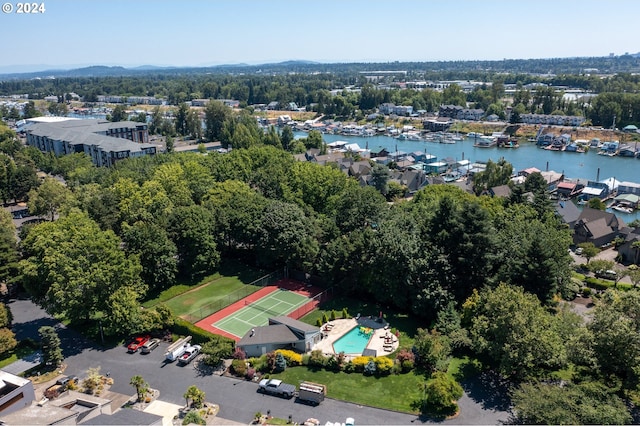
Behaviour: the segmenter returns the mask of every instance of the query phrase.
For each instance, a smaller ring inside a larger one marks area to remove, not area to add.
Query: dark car
[[[158,347],[160,343],[160,339],[157,338],[153,338],[146,343],[142,345],[141,349],[141,353],[145,354],[149,353],[153,350]]]

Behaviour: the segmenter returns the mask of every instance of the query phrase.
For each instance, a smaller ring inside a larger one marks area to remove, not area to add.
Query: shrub
[[[247,372],[246,361],[239,359],[234,359],[231,364],[231,367],[232,371],[236,376],[243,377],[245,376]]]
[[[337,317],[336,311],[332,309],[331,313],[330,314],[330,319],[331,321],[335,321]]]
[[[376,369],[376,364],[373,359],[370,359],[366,365],[364,367],[364,374],[367,375],[373,375],[376,373],[377,367]]]
[[[591,296],[592,292],[591,288],[587,287],[583,287],[581,291],[581,292],[584,297],[588,297]]]
[[[348,361],[344,366],[343,371],[346,373],[352,373],[356,372],[356,370],[355,366],[352,361]]]
[[[237,346],[234,350],[232,357],[234,359],[240,360],[244,360],[246,359],[246,355],[245,351],[238,347]]]
[[[342,317],[343,319],[347,319],[351,316],[349,316],[347,308],[345,308],[347,307],[343,308],[342,313]]]
[[[287,363],[285,358],[281,353],[277,352],[276,351],[274,370],[276,372],[280,372],[284,371],[287,367]]]
[[[400,364],[401,367],[401,371],[405,373],[408,372],[410,372],[415,366],[415,362],[411,360],[405,360]]]
[[[381,357],[377,357],[373,360],[375,364],[376,368],[376,372],[380,375],[386,375],[390,374],[393,368],[394,363],[392,359],[387,357],[383,356]]]
[[[442,372],[437,372],[432,375],[432,379],[425,385],[424,391],[425,399],[423,400],[422,413],[434,413],[440,415],[450,415],[455,413],[458,408],[456,400],[462,396],[463,390],[459,383]]]
[[[323,313],[322,319],[322,323],[324,324],[328,322],[328,318],[326,314],[327,313]]]
[[[292,366],[297,366],[302,365],[302,355],[294,351],[282,349],[279,349],[275,352],[281,354],[286,360],[287,361],[287,365]]]
[[[415,362],[415,355],[413,352],[403,348],[396,354],[396,360],[401,364],[405,361],[409,360],[413,362]]]
[[[248,368],[246,374],[246,378],[249,380],[253,380],[254,378],[256,373],[256,369],[254,368]]]
[[[273,372],[275,368],[276,356],[275,352],[270,352],[266,354],[266,370],[270,372]]]
[[[228,340],[233,342],[233,340],[212,333],[202,329],[192,324],[187,321],[180,318],[176,318],[173,325],[172,324],[171,331],[175,334],[184,336],[191,335],[192,337],[192,343],[201,345],[211,340]]]
[[[198,412],[194,410],[187,412],[182,422],[182,425],[195,424],[202,425],[206,425],[206,421],[202,418]]]
[[[363,372],[365,367],[369,362],[373,358],[366,356],[361,356],[354,358],[351,362],[353,365],[354,371],[357,372],[361,373]]]
[[[341,367],[339,361],[333,354],[326,359],[325,368],[330,371],[336,371],[334,372],[340,371]]]
[[[310,355],[308,354],[304,354],[303,356],[302,354],[302,359],[301,363],[302,365],[307,366],[309,365]]]
[[[321,318],[318,318],[316,321],[316,326],[318,327],[322,327],[323,323]]]
[[[326,360],[321,350],[315,350],[311,352],[309,359],[308,365],[310,366],[319,367],[323,367],[325,364]]]

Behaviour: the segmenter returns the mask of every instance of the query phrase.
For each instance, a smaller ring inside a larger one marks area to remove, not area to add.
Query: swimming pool
[[[350,330],[345,334],[333,343],[334,352],[337,354],[343,352],[346,354],[354,354],[361,355],[364,350],[367,346],[373,333],[371,329],[367,329],[363,330],[363,327],[357,326]]]

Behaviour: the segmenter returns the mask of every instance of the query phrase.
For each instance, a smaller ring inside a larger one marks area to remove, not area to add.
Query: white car
[[[179,357],[178,362],[178,363],[182,365],[186,365],[188,364],[200,353],[201,347],[200,345],[191,345],[186,348],[183,354]]]

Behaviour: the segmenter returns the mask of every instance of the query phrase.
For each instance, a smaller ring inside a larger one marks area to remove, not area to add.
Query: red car
[[[146,336],[137,336],[127,345],[128,352],[133,353],[137,352],[142,346],[150,340],[150,336],[148,335],[144,335]]]

